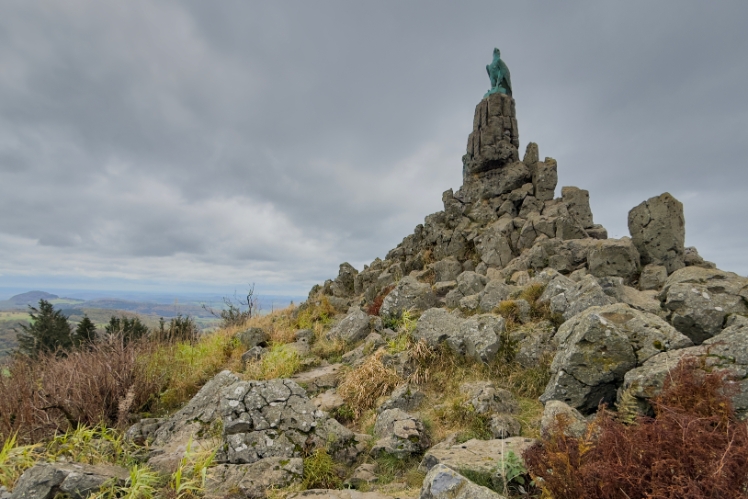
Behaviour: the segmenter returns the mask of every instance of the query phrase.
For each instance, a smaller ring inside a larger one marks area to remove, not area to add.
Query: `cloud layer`
[[[748,242],[748,168],[748,106],[743,87],[748,78],[748,33],[744,28],[748,5],[743,2],[632,1],[618,6],[589,1],[500,5],[494,2],[377,2],[369,5],[340,1],[300,2],[220,2],[134,1],[112,4],[84,0],[5,3],[0,32],[0,285],[28,276],[111,278],[193,287],[254,282],[270,290],[303,294],[313,283],[332,276],[342,260],[359,266],[383,255],[440,205],[441,191],[460,186],[461,161],[475,106],[489,85],[483,68],[498,45],[512,73],[522,143],[539,142],[541,154],[559,160],[560,184],[589,188],[595,217],[614,236],[626,236],[626,211],[646,198],[668,191],[686,204],[687,242],[724,269],[748,274],[744,253]]]

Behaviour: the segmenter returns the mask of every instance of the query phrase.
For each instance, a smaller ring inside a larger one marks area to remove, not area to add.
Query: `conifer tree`
[[[95,325],[86,314],[84,317],[77,326],[73,335],[73,341],[76,346],[86,346],[94,343],[97,337]]]
[[[115,335],[120,336],[125,343],[132,341],[144,336],[148,333],[148,327],[143,324],[138,317],[128,318],[124,316],[120,317],[112,316],[108,325],[105,326],[105,330],[108,335]]]
[[[19,324],[22,331],[17,334],[20,352],[35,358],[39,353],[46,353],[50,352],[63,353],[73,348],[73,339],[70,325],[66,316],[62,314],[60,310],[55,310],[52,304],[41,298],[38,308],[29,305],[31,321],[29,325]]]

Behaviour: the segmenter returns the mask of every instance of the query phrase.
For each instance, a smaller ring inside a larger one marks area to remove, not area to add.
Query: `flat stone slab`
[[[468,470],[481,473],[491,473],[503,460],[506,453],[512,452],[521,459],[524,451],[535,443],[535,439],[520,437],[511,437],[505,439],[481,440],[473,439],[461,444],[451,444],[444,442],[438,444],[427,451],[419,467],[419,471],[426,473],[438,464],[443,464],[456,471]]]
[[[340,371],[343,366],[341,363],[337,363],[312,369],[312,370],[300,373],[290,378],[306,390],[308,394],[314,394],[331,388],[335,388],[338,384],[339,380]]]

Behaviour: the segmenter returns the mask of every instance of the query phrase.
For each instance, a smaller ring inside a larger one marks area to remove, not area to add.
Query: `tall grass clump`
[[[338,387],[338,393],[350,408],[352,408],[357,418],[364,412],[374,406],[378,398],[388,394],[396,387],[404,381],[394,370],[385,366],[380,359],[384,353],[380,351],[367,359],[358,367],[346,373]]]
[[[686,359],[673,370],[660,395],[653,399],[654,417],[639,416],[633,424],[622,423],[608,410],[602,409],[587,436],[577,439],[558,431],[544,438],[542,443],[528,450],[524,456],[530,471],[544,490],[544,496],[560,499],[667,498],[746,498],[748,483],[748,423],[737,419],[729,396],[734,385],[728,384],[724,372],[706,370],[700,360]]]
[[[245,367],[245,375],[251,379],[262,380],[267,380],[277,378],[286,378],[291,376],[298,372],[301,368],[301,357],[295,348],[291,345],[278,343],[272,345],[269,351],[263,355],[261,359],[250,363]]]

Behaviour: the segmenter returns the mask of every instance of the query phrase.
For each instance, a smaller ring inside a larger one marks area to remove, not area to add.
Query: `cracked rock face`
[[[669,274],[685,266],[684,258],[685,224],[683,205],[667,192],[662,195],[650,198],[631,210],[628,215],[628,226],[635,245],[641,256],[642,265],[655,264],[665,266]]]
[[[387,454],[400,458],[404,458],[423,453],[430,445],[430,441],[426,433],[425,428],[420,419],[400,409],[386,409],[378,415],[374,429],[374,434],[378,439],[371,451],[372,456]]]
[[[227,461],[233,464],[253,463],[267,457],[299,457],[303,451],[329,444],[332,455],[353,444],[354,434],[334,420],[330,419],[309,400],[304,390],[293,381],[286,379],[275,379],[268,381],[240,381],[224,389],[221,405],[224,423],[224,439],[227,446]]]
[[[555,337],[560,347],[551,366],[552,378],[540,400],[545,403],[551,400],[560,400],[583,413],[595,411],[601,402],[609,403],[615,401],[616,391],[621,384],[626,373],[661,352],[691,346],[692,342],[663,320],[655,315],[635,310],[624,304],[614,304],[602,307],[592,307],[570,319],[560,327]]]

